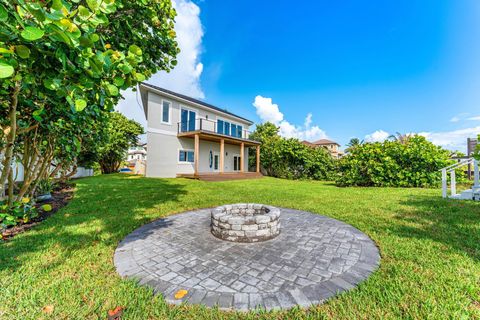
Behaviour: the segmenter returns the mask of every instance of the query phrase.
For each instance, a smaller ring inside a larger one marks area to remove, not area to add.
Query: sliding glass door
[[[195,126],[196,118],[196,112],[182,108],[181,111],[181,132],[185,132],[194,131],[196,130]]]

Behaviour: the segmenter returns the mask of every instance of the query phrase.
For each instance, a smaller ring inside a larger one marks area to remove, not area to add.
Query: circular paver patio
[[[287,309],[297,305],[304,307],[320,303],[340,292],[351,289],[370,275],[379,266],[380,256],[375,243],[366,235],[348,224],[320,215],[302,211],[281,208],[281,221],[282,226],[280,235],[274,239],[258,243],[235,243],[218,239],[210,233],[210,209],[186,212],[155,221],[139,228],[126,237],[119,245],[115,252],[114,263],[121,276],[139,279],[140,284],[151,286],[155,292],[162,294],[169,303],[178,304],[184,302],[191,304],[203,304],[211,307],[216,305],[223,309],[250,310],[258,307],[268,309]],[[181,299],[175,299],[175,293],[183,288],[189,292]]]

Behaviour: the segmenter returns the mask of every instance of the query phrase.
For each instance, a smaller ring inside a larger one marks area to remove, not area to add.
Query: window
[[[224,124],[224,134],[226,135],[230,135],[230,123],[225,121]]]
[[[222,134],[224,133],[224,121],[222,120],[218,120],[217,123],[217,133]]]
[[[161,118],[162,123],[170,124],[170,117],[171,103],[167,101],[162,101],[162,120]]]
[[[195,131],[196,117],[196,112],[192,111],[182,108],[181,111],[181,132],[184,132]]]
[[[243,126],[237,124],[231,123],[227,121],[218,119],[217,122],[217,127],[216,131],[217,133],[226,135],[238,138],[242,138],[243,136]]]
[[[186,150],[179,150],[179,162],[185,162],[193,163],[194,161],[194,151]]]
[[[214,169],[215,171],[219,169],[219,155],[215,154],[217,155],[214,155]]]
[[[232,157],[234,158],[234,171],[240,171],[241,168],[240,167],[241,165],[240,156],[236,156]]]
[[[237,136],[238,138],[242,138],[242,134],[243,128],[241,125],[237,125]]]

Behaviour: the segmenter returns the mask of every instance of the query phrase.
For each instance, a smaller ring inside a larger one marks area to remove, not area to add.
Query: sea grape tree
[[[33,174],[28,183],[32,184],[49,168],[52,161],[61,162],[65,159],[73,159],[80,149],[81,140],[92,133],[88,130],[96,130],[92,123],[101,122],[104,117],[103,113],[111,111],[121,97],[120,91],[134,86],[160,70],[168,71],[177,64],[175,58],[179,50],[175,40],[174,23],[175,12],[169,0],[0,0],[0,153],[2,160],[0,179],[0,193],[2,193],[5,183],[13,175],[10,169],[14,156],[22,161]],[[26,190],[32,187],[23,185]]]

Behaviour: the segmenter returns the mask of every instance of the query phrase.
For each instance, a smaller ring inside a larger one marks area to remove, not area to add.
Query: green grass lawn
[[[0,319],[105,319],[107,310],[119,306],[126,306],[125,319],[315,319],[330,318],[341,319],[392,318],[415,319],[480,319],[480,203],[443,200],[439,190],[376,188],[338,188],[329,183],[305,181],[289,181],[270,178],[255,180],[220,182],[207,182],[179,179],[147,179],[134,176],[110,175],[77,180],[77,192],[70,204],[35,228],[17,236],[7,243],[0,243]],[[237,202],[256,202],[310,211],[338,219],[355,226],[370,236],[379,246],[382,257],[380,269],[356,289],[335,298],[322,305],[305,310],[294,309],[282,312],[261,312],[244,314],[190,306],[169,307],[160,296],[154,296],[151,290],[119,277],[116,273],[112,259],[118,242],[136,228],[155,219],[191,209],[208,207]],[[41,310],[45,306],[54,306],[53,312],[47,314]]]

